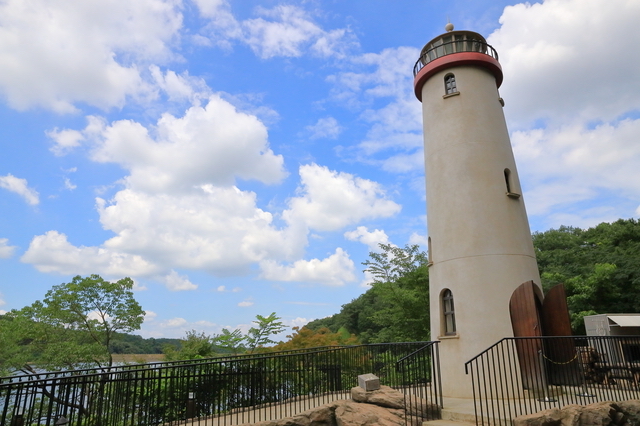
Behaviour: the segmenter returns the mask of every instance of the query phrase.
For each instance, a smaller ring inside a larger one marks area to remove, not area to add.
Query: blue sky
[[[411,70],[423,45],[443,31],[448,18],[457,28],[481,32],[498,51],[505,76],[501,91],[532,230],[542,231],[562,225],[587,227],[601,222],[640,216],[640,41],[635,27],[640,20],[639,1],[557,0],[529,4],[500,1],[449,1],[355,0],[351,1],[115,0],[3,0],[0,9],[0,312],[22,307],[42,298],[48,289],[77,275],[99,274],[108,279],[134,278],[137,298],[148,314],[140,334],[146,337],[182,337],[187,329],[217,334],[222,327],[247,329],[255,315],[276,312],[290,327],[333,314],[368,288],[361,264],[380,241],[401,246],[426,241],[426,224],[420,103],[413,96]]]

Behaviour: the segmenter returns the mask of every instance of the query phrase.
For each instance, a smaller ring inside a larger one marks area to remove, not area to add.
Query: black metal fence
[[[438,342],[429,342],[422,347],[402,358],[397,363],[398,369],[402,375],[405,411],[405,425],[421,425],[423,421],[441,419],[441,410],[443,406],[439,360]]]
[[[585,405],[602,401],[621,401],[640,398],[640,336],[573,336],[575,337],[504,338],[465,364],[466,373],[471,375],[477,424],[488,425],[511,425],[511,420],[518,416],[537,412],[555,407],[559,408],[569,404]]]
[[[411,342],[322,348],[184,362],[122,366],[99,370],[94,369],[1,378],[0,383],[0,424],[13,426],[65,424],[83,426],[170,425],[178,424],[219,425],[240,424],[287,417],[337,399],[348,398],[351,387],[357,386],[357,375],[371,373],[378,376],[382,384],[404,390],[408,394],[431,383],[436,366],[425,346],[432,347],[426,342]]]

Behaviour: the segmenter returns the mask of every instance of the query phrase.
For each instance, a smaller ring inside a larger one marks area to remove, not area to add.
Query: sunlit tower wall
[[[447,24],[446,33],[431,40],[424,48],[414,70],[414,87],[416,96],[422,103],[424,134],[429,242],[431,340],[439,340],[444,396],[472,397],[471,378],[465,374],[464,363],[504,337],[513,337],[508,301],[516,287],[527,281],[540,282],[528,220],[503,110],[504,103],[498,92],[503,76],[497,53],[480,34],[469,31],[453,31],[453,25]]]

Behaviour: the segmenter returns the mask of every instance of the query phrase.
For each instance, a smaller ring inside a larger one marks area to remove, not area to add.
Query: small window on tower
[[[455,77],[453,74],[447,74],[444,79],[445,85],[445,94],[448,95],[452,94],[457,93],[457,89]]]
[[[456,330],[455,315],[453,296],[451,290],[446,289],[442,292],[443,326],[444,336],[452,336],[457,334]]]
[[[506,187],[506,195],[510,197],[511,198],[519,198],[521,195],[518,190],[515,189],[512,180],[511,172],[508,168],[504,168],[504,175]]]

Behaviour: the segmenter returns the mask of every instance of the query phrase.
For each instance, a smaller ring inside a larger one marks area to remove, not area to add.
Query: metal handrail
[[[414,78],[424,66],[438,58],[452,54],[464,52],[473,52],[485,54],[497,60],[499,60],[497,51],[490,45],[484,41],[476,39],[465,39],[461,40],[454,40],[440,44],[422,52],[413,69]]]
[[[584,405],[604,401],[621,401],[640,398],[640,336],[547,336],[543,337],[522,337],[504,338],[465,363],[465,371],[471,378],[476,414],[476,425],[511,425],[514,418],[554,407],[559,408],[572,404]]]
[[[32,424],[39,418],[54,419],[64,415],[75,426],[89,426],[98,417],[104,425],[140,426],[144,425],[197,423],[201,425],[253,423],[262,420],[284,418],[337,399],[347,398],[351,388],[357,385],[357,376],[366,373],[377,374],[381,383],[398,389],[424,387],[431,378],[417,373],[430,370],[434,363],[427,350],[409,365],[409,381],[397,370],[397,360],[426,346],[425,342],[410,342],[321,348],[273,353],[262,353],[249,357],[229,359],[215,358],[206,362],[195,362],[173,365],[148,364],[104,371],[80,372],[76,371],[58,375],[47,374],[15,378],[10,381],[0,383],[0,424]]]

